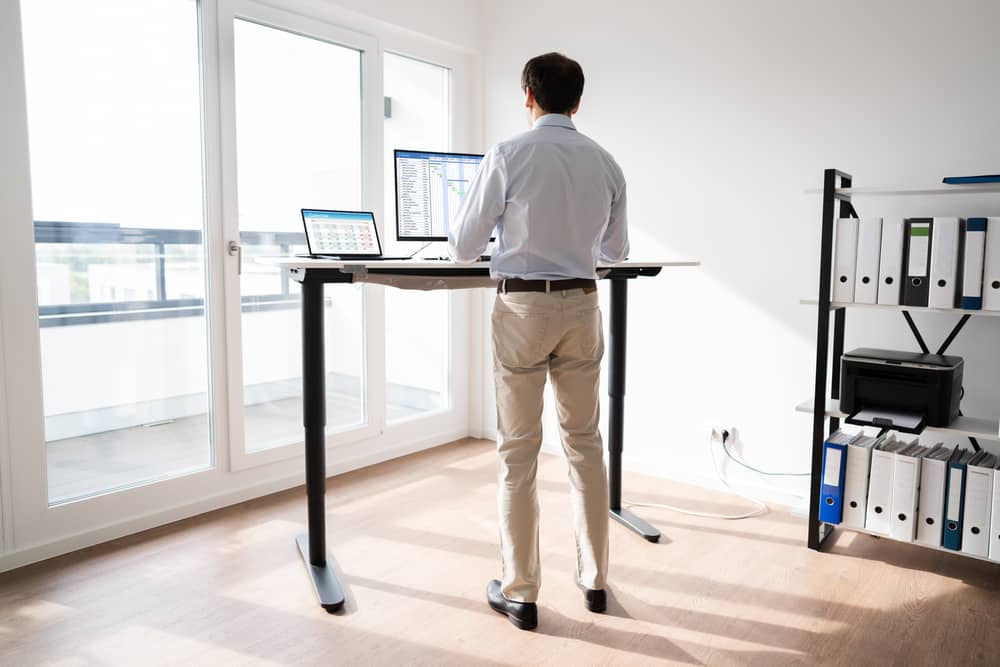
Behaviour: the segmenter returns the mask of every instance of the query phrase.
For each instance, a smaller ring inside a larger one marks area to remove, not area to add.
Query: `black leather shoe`
[[[589,611],[597,613],[602,613],[606,611],[607,602],[606,601],[606,591],[603,589],[596,590],[590,589],[585,589],[584,594],[585,606]]]
[[[511,601],[504,597],[501,591],[501,581],[492,579],[487,586],[487,599],[491,608],[501,614],[505,614],[514,626],[522,630],[531,630],[537,627],[537,607],[535,603],[526,603]]]

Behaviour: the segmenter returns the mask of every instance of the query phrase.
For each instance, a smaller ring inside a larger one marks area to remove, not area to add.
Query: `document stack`
[[[1000,217],[986,218],[935,217],[902,219],[858,218],[838,219],[835,226],[834,265],[832,300],[836,303],[853,303],[1000,311]]]
[[[895,453],[909,447],[910,443],[897,440],[894,436],[889,436],[876,446],[872,452],[869,480],[868,502],[866,513],[866,529],[872,532],[889,536],[892,525],[891,520],[891,513],[894,494],[893,484],[895,465]]]
[[[882,535],[896,540],[952,550],[1000,562],[1000,457],[984,451],[973,452],[940,443],[930,447],[897,439],[892,433],[874,437],[837,430],[824,443],[819,521]]]

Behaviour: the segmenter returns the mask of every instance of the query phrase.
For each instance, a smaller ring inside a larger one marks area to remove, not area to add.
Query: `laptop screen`
[[[369,212],[301,209],[309,253],[313,255],[329,255],[344,256],[348,255],[377,257],[382,255],[373,213]]]

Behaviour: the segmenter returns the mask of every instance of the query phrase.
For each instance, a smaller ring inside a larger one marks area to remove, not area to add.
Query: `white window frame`
[[[445,362],[447,366],[446,389],[448,400],[445,406],[437,409],[398,419],[392,422],[386,422],[386,429],[392,432],[420,428],[423,423],[434,424],[442,418],[446,419],[456,411],[455,401],[459,401],[461,412],[467,412],[467,406],[461,402],[467,395],[468,387],[456,380],[455,346],[464,344],[466,336],[459,335],[456,314],[456,308],[462,309],[461,293],[449,292],[447,302],[447,329],[450,343]],[[388,54],[443,68],[448,71],[448,107],[447,132],[444,150],[453,150],[454,128],[454,84],[455,73],[453,66],[428,59],[426,51],[419,56],[400,52],[389,48],[384,48],[382,52],[383,58],[382,71],[385,72],[384,55]],[[383,211],[382,219],[383,227],[382,238],[388,238],[388,234],[396,232],[396,220],[389,216],[388,211]],[[387,155],[393,147],[383,146],[382,158],[388,159]],[[460,354],[467,354],[467,347],[461,347]],[[461,391],[456,391],[456,383],[462,387]],[[423,242],[413,244],[418,249]],[[436,53],[437,57],[443,57],[442,53]],[[383,131],[385,121],[383,116]]]
[[[227,82],[219,94],[222,123],[230,128],[228,137],[222,132],[223,159],[235,160],[232,19],[240,18],[362,50],[363,114],[363,206],[375,213],[382,239],[394,229],[384,210],[383,167],[384,154],[383,79],[385,51],[450,69],[450,123],[449,142],[454,150],[475,150],[481,127],[478,110],[478,59],[469,52],[315,0],[219,0],[220,71],[222,80]],[[336,447],[376,437],[389,448],[406,441],[430,442],[462,437],[470,431],[470,410],[478,410],[483,400],[481,390],[470,398],[470,390],[482,383],[469,380],[484,379],[474,363],[467,327],[479,301],[467,290],[449,293],[450,353],[449,403],[443,408],[388,423],[386,418],[385,309],[384,287],[368,284],[365,288],[366,394],[367,424],[326,433],[329,456]],[[301,441],[258,452],[246,452],[242,416],[242,381],[231,378],[229,384],[230,469],[235,471],[301,456]],[[224,201],[231,214],[224,215],[229,238],[235,238],[236,182],[235,166],[223,167]],[[238,307],[226,319],[230,334],[226,363],[231,370],[242,368],[241,349],[238,342]],[[226,270],[227,303],[231,312],[239,301],[239,285],[232,270]],[[337,284],[327,289],[345,289]]]
[[[414,431],[431,433],[436,430],[471,432],[471,424],[478,424],[475,413],[483,401],[481,383],[489,379],[479,373],[479,364],[473,362],[480,350],[472,344],[474,337],[470,335],[469,326],[474,320],[481,298],[477,290],[449,291],[449,357],[450,374],[448,386],[449,402],[445,408],[395,421],[386,425],[385,432],[395,437]],[[390,27],[381,34],[382,51],[449,69],[449,119],[448,150],[460,152],[482,152],[479,98],[481,93],[478,75],[479,61],[472,53],[410,32]],[[383,225],[394,231],[396,223],[387,219],[383,212]]]
[[[374,199],[382,196],[381,173],[373,174],[382,163],[373,152],[381,150],[381,123],[382,113],[381,96],[374,105],[372,94],[382,90],[380,49],[374,37],[338,26],[323,20],[251,0],[220,0],[218,8],[219,63],[220,81],[218,96],[221,122],[222,224],[227,242],[239,239],[237,186],[234,21],[243,20],[357,50],[361,55],[362,206],[369,211]],[[226,258],[224,275],[227,336],[226,354],[229,396],[229,469],[236,471],[302,456],[302,432],[283,445],[251,453],[246,448],[242,370],[240,283],[234,258]],[[382,336],[373,334],[384,330],[384,301],[381,293],[365,286],[364,302],[365,377],[362,385],[365,391],[366,421],[362,424],[327,430],[327,448],[377,437],[384,420],[384,367],[384,348]],[[346,286],[333,285],[328,290],[346,289]],[[328,328],[336,325],[332,322],[326,322]]]
[[[231,0],[200,0],[206,256],[214,468],[58,505],[49,506],[45,446],[40,344],[24,68],[19,2],[0,3],[0,136],[6,149],[0,160],[0,192],[4,216],[3,241],[0,245],[0,530],[1,570],[301,484],[303,459],[301,446],[289,447],[280,460],[243,461],[248,467],[233,466],[230,415],[234,402],[228,379],[234,349],[226,345],[231,334],[225,315],[235,272],[235,259],[226,255],[225,213],[228,193],[234,192],[233,170],[224,170],[222,87],[220,4]],[[479,292],[452,292],[452,376],[450,409],[385,426],[383,287],[368,286],[368,440],[352,443],[333,433],[327,455],[328,475],[396,457],[468,435],[481,410],[484,380],[478,359],[482,343],[466,329],[483,312]],[[372,136],[365,138],[364,203],[377,214],[384,230],[382,168],[382,49],[452,68],[452,149],[471,152],[480,151],[479,60],[474,52],[446,44],[318,0],[254,1],[254,11],[273,11],[321,23],[324,31],[337,28],[354,37],[361,33],[372,52],[364,76],[373,103],[364,118]]]
[[[10,155],[16,166],[10,170],[14,179],[11,221],[5,243],[0,244],[0,279],[5,289],[0,295],[0,317],[5,323],[5,384],[7,388],[7,413],[18,417],[8,423],[10,468],[13,472],[5,500],[10,500],[5,513],[11,516],[6,548],[25,554],[57,540],[69,545],[84,544],[88,533],[94,541],[116,534],[107,526],[140,515],[170,514],[170,510],[179,506],[178,499],[204,497],[218,486],[218,453],[225,441],[225,432],[220,438],[219,419],[212,420],[213,465],[203,471],[141,483],[124,489],[107,491],[84,499],[50,505],[48,494],[40,340],[38,323],[37,280],[30,180],[30,160],[21,22],[18,3],[0,3],[0,24],[11,27],[14,38],[11,48],[16,51],[3,61],[20,73],[5,86],[4,101],[12,106],[9,121],[0,130],[11,134]],[[211,254],[212,235],[210,226],[206,238],[206,258]],[[206,68],[210,50],[203,45],[202,69]],[[219,349],[218,342],[209,335],[210,349]],[[213,399],[213,410],[218,410],[220,403],[218,394]],[[210,354],[213,373],[217,367],[214,354]],[[204,43],[205,25],[197,27]],[[207,134],[198,139],[208,146]],[[216,295],[209,295],[209,309]],[[208,183],[204,183],[204,195],[208,195]]]
[[[0,554],[4,554],[11,549],[12,539],[12,517],[9,509],[11,505],[9,494],[10,490],[10,463],[8,431],[9,427],[5,389],[3,380],[5,376],[4,349],[3,322],[0,320]]]
[[[10,445],[14,426],[9,420],[8,365],[5,360],[13,353],[10,336],[5,334],[5,322],[9,318],[6,306],[13,300],[23,296],[22,281],[18,278],[17,241],[23,241],[25,227],[30,231],[31,220],[29,171],[25,168],[28,151],[27,140],[27,111],[24,102],[24,85],[22,38],[20,24],[20,8],[18,3],[0,3],[0,90],[6,91],[0,98],[0,143],[6,147],[0,155],[0,201],[10,208],[3,230],[4,243],[0,243],[0,555],[14,549],[11,459]]]

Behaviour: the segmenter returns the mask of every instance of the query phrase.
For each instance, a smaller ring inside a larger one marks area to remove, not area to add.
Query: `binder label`
[[[982,295],[986,233],[986,218],[969,218],[966,224],[965,256],[963,276],[963,307],[967,307],[964,299],[970,299],[970,307],[981,307],[981,302],[975,303]]]
[[[823,484],[827,486],[838,487],[840,484],[840,473],[842,453],[840,449],[829,447],[826,454],[826,463]]]
[[[953,522],[958,522],[961,518],[960,513],[961,509],[962,491],[962,469],[952,468],[949,475],[949,494],[947,506],[948,510],[947,516],[947,520]]]
[[[925,223],[915,223],[911,225],[910,234],[909,252],[908,275],[912,277],[927,277],[927,270],[929,249],[930,233],[929,235],[930,226]]]

